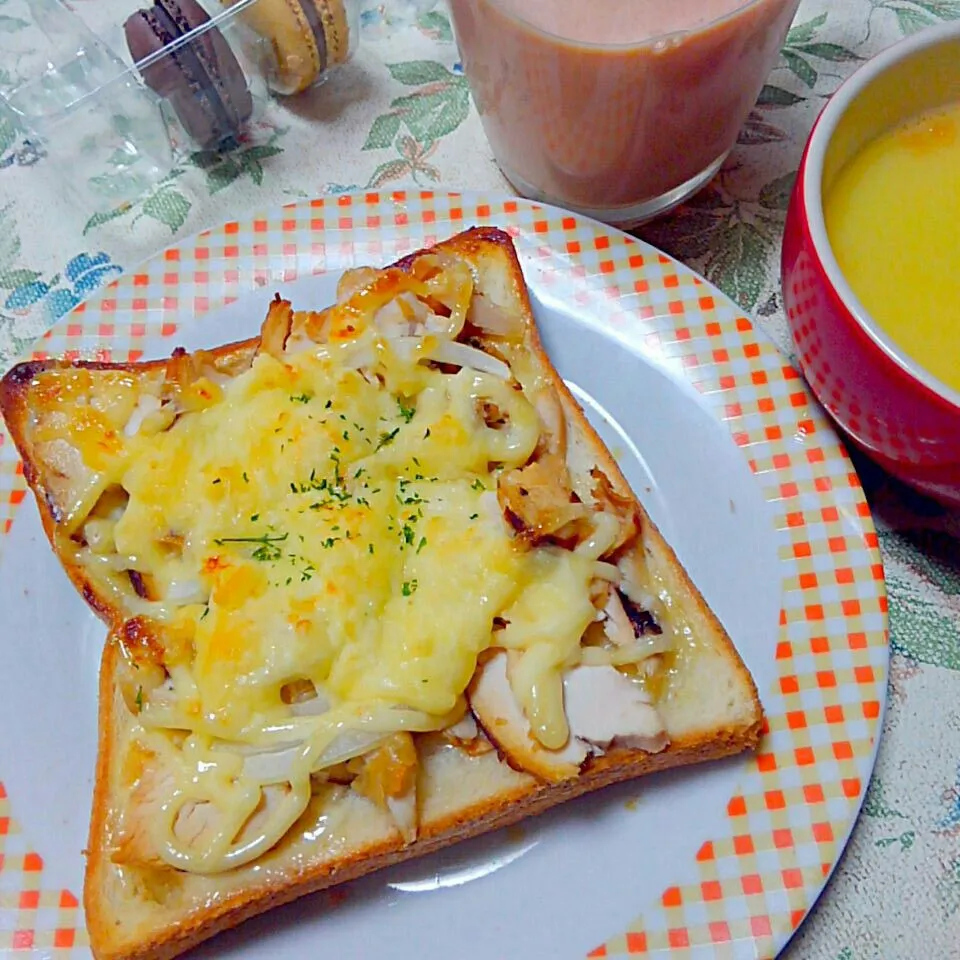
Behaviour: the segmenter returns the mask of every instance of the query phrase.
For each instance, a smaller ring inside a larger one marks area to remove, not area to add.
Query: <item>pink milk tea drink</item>
[[[776,59],[800,0],[450,0],[453,23],[465,69],[486,134],[502,171],[522,195],[572,208],[619,226],[635,225],[673,206],[705,184],[722,164]]]

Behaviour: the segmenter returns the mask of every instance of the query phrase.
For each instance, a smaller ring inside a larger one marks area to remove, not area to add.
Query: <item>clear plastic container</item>
[[[360,15],[364,36],[377,41],[390,36],[395,29],[414,26],[438,5],[439,0],[362,0]]]
[[[6,0],[3,14],[14,19],[19,28],[0,34],[0,110],[8,111],[25,136],[43,148],[63,181],[95,213],[137,199],[169,175],[185,154],[196,151],[227,152],[249,141],[271,93],[288,96],[316,86],[353,55],[359,34],[359,0],[299,0],[299,8],[277,0],[110,0],[87,0],[76,7],[60,0]]]

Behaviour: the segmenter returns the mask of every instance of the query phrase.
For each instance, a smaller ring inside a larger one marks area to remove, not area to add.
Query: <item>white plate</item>
[[[885,605],[874,538],[859,486],[832,431],[795,376],[725,298],[682,267],[635,240],[567,214],[522,202],[472,196],[373,194],[304,204],[189,240],[127,276],[59,324],[44,351],[112,352],[114,358],[167,355],[173,346],[203,347],[255,334],[275,289],[307,308],[330,302],[340,270],[359,262],[384,262],[474,222],[494,222],[515,234],[548,352],[624,468],[627,477],[738,646],[759,687],[772,730],[760,755],[659,775],[611,788],[520,825],[277,910],[211,942],[202,955],[300,957],[321,950],[330,957],[443,958],[581,957],[603,944],[607,955],[689,945],[693,955],[754,956],[772,955],[784,943],[818,893],[851,828],[873,760],[887,665]],[[0,541],[0,736],[0,772],[23,846],[43,857],[42,889],[80,891],[96,747],[96,678],[104,631],[69,584],[50,551],[30,496]],[[23,488],[10,442],[0,445],[0,488],[11,517]],[[0,889],[29,889],[30,871],[11,869],[9,851],[0,871]],[[74,951],[83,956],[82,918],[61,909],[52,930],[74,931]],[[23,929],[22,913],[0,903],[0,949],[6,928]],[[54,940],[34,917],[34,946]]]

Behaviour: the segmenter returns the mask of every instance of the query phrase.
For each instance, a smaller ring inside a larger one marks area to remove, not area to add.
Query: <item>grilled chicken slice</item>
[[[119,866],[147,866],[166,867],[156,848],[151,831],[152,819],[161,815],[161,806],[173,787],[173,773],[156,764],[156,755],[134,743],[126,761],[127,767],[132,767],[133,785],[128,812],[115,836],[111,860]]]
[[[181,808],[174,824],[174,835],[179,842],[189,848],[203,849],[204,841],[217,831],[219,816],[216,806],[209,802],[189,801]]]
[[[520,537],[535,545],[548,538],[564,540],[577,537],[582,527],[586,526],[591,511],[583,504],[574,500],[565,463],[557,455],[549,454],[540,459],[504,474],[499,479],[497,493],[499,503],[511,525]]]
[[[160,763],[152,753],[134,744],[129,761],[140,767],[132,791],[133,802],[118,832],[111,857],[113,862],[122,866],[142,866],[170,868],[159,852],[153,826],[163,818],[164,807],[174,790],[174,773]],[[260,840],[264,830],[272,820],[279,818],[292,823],[302,811],[302,806],[293,795],[289,783],[262,786],[259,803],[230,843],[234,867],[248,862],[263,852]],[[177,812],[173,825],[173,839],[185,850],[204,850],[221,828],[221,813],[215,804],[207,801],[186,800]]]
[[[515,698],[508,677],[508,653],[499,651],[478,669],[468,691],[468,697],[472,711],[483,730],[508,762],[516,769],[529,772],[546,781],[555,782],[576,776],[588,754],[588,747],[582,742],[572,736],[561,750],[547,750],[532,736],[530,726]]]
[[[636,683],[611,666],[582,666],[572,668],[564,674],[564,706],[572,734],[590,744],[605,749],[613,743],[653,753],[662,751],[669,742],[663,723],[648,694]]]
[[[494,299],[482,293],[473,292],[467,317],[467,321],[482,332],[495,337],[501,337],[508,340],[517,340],[522,338],[523,334],[522,321],[513,313],[499,305]]]
[[[610,589],[603,611],[605,618],[603,622],[603,629],[609,640],[617,646],[624,646],[633,642],[636,636],[633,624],[622,602],[619,592],[615,589]]]
[[[511,765],[547,781],[554,782],[576,776],[589,754],[601,752],[613,743],[653,753],[663,750],[669,741],[661,719],[649,697],[642,688],[611,666],[578,666],[564,673],[564,707],[571,733],[567,743],[559,750],[546,750],[531,734],[529,724],[514,696],[508,680],[509,654],[500,650],[477,671],[468,694],[471,708],[485,732]]]
[[[621,496],[614,488],[606,474],[600,468],[596,467],[591,470],[591,476],[594,481],[592,495],[599,509],[616,517],[619,522],[618,535],[603,553],[610,556],[635,538],[640,531],[640,517],[635,503],[632,498]]]

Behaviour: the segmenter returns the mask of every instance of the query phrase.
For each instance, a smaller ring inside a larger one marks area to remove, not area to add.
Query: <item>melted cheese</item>
[[[165,689],[138,696],[138,738],[163,766],[162,811],[151,826],[157,851],[171,867],[213,873],[256,858],[281,838],[309,801],[311,772],[364,753],[398,730],[440,731],[463,715],[465,692],[483,652],[494,645],[518,652],[509,680],[537,738],[548,748],[561,748],[570,736],[563,710],[562,671],[581,662],[581,639],[597,614],[590,592],[609,531],[601,524],[580,551],[525,545],[491,504],[500,472],[526,465],[540,441],[541,418],[517,383],[466,366],[454,373],[422,362],[463,329],[471,288],[460,269],[402,283],[449,299],[450,318],[429,314],[430,330],[389,336],[373,320],[396,293],[396,274],[379,274],[330,315],[306,315],[327,337],[277,356],[262,351],[247,370],[217,384],[204,375],[176,386],[175,400],[160,405],[163,383],[150,378],[146,404],[140,379],[126,375],[92,376],[86,371],[57,370],[42,374],[42,387],[56,397],[56,416],[37,426],[40,441],[69,443],[80,454],[86,478],[69,527],[85,531],[86,545],[74,548],[77,560],[103,572],[119,597],[125,571],[134,571],[145,596],[122,595],[127,614],[146,612],[162,628]],[[283,693],[293,683],[317,693],[308,709],[292,707]],[[401,301],[390,316],[405,328],[417,321],[413,308]],[[273,783],[284,787],[273,807],[263,790]]]

